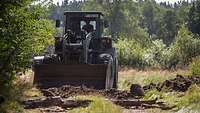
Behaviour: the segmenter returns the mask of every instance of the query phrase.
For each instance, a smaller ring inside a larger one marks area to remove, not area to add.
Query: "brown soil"
[[[42,110],[59,111],[61,112],[67,110],[65,109],[70,109],[78,107],[86,107],[90,104],[91,100],[85,100],[81,101],[77,100],[62,100],[64,99],[80,95],[99,95],[103,96],[112,101],[112,102],[125,108],[132,108],[136,109],[140,108],[144,109],[151,108],[170,109],[173,107],[169,107],[165,105],[165,104],[161,102],[157,102],[157,100],[151,100],[143,101],[137,98],[144,96],[143,91],[147,91],[151,89],[156,89],[159,91],[166,89],[168,90],[166,91],[178,91],[183,92],[187,91],[189,87],[193,84],[200,84],[200,77],[198,76],[192,76],[184,77],[180,75],[177,75],[176,78],[164,81],[165,82],[154,84],[156,83],[152,83],[143,87],[142,87],[138,84],[132,84],[130,91],[125,91],[113,89],[109,90],[102,90],[90,89],[86,87],[83,86],[77,87],[66,85],[57,88],[55,87],[47,89],[43,89],[41,90],[44,96],[46,96],[47,97],[37,100],[30,100],[25,102],[24,104],[26,108],[42,108]],[[56,108],[51,108],[54,107],[57,106]]]
[[[181,75],[177,75],[176,78],[168,80],[163,81],[165,82],[159,83],[150,83],[150,84],[143,87],[144,90],[157,89],[159,91],[168,89],[166,90],[168,91],[176,91],[183,92],[187,91],[190,86],[194,84],[200,84],[200,77],[198,76],[191,76],[185,77]]]
[[[108,90],[99,90],[91,89],[84,87],[77,87],[66,85],[58,88],[55,88],[57,87],[47,89],[43,89],[42,91],[45,97],[46,96],[60,96],[64,98],[73,97],[71,96],[86,95],[101,95],[108,98],[113,99],[124,99],[137,98],[133,94],[127,91],[123,91],[114,89]]]

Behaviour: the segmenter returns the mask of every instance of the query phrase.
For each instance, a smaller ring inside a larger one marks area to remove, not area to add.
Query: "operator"
[[[85,25],[81,28],[88,33],[86,34],[88,34],[94,30],[94,29],[93,25],[91,25],[89,20],[84,21],[86,22],[86,25]]]

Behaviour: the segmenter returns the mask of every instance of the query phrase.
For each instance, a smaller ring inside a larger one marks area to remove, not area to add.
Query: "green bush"
[[[166,67],[166,66],[170,60],[171,56],[171,48],[167,47],[162,41],[163,40],[158,40],[152,41],[152,43],[147,45],[146,47],[145,47],[139,43],[139,42],[134,39],[126,38],[119,38],[115,46],[117,48],[119,63],[121,65],[129,65],[134,67],[138,67],[142,68],[147,67]]]
[[[145,51],[145,47],[144,49],[137,41],[133,39],[123,38],[119,38],[116,44],[115,45],[116,49],[117,48],[119,63],[121,65],[129,65],[138,67],[142,67],[146,64],[145,63],[143,59],[143,55]]]
[[[200,56],[195,58],[194,58],[191,63],[190,65],[190,69],[193,75],[200,75]]]
[[[169,58],[170,54],[170,51],[168,47],[164,44],[162,40],[155,40],[153,41],[152,42],[152,46],[148,48],[146,54],[144,56],[145,62],[147,62],[150,66],[157,67],[165,67]]]
[[[197,56],[200,55],[200,39],[195,37],[187,28],[183,25],[180,29],[174,41],[174,43],[169,46],[165,45],[162,40],[156,40],[150,41],[142,39],[138,42],[138,38],[131,37],[133,38],[121,36],[116,43],[115,46],[117,49],[119,61],[120,65],[126,65],[143,68],[146,67],[153,67],[170,68],[168,69],[174,68],[178,65],[182,66],[186,66],[191,62],[192,58]]]
[[[27,69],[31,67],[31,56],[34,54],[39,54],[44,50],[47,45],[52,44],[53,40],[52,35],[54,32],[54,27],[51,21],[46,18],[47,14],[45,14],[48,8],[41,4],[33,5],[33,0],[21,0],[17,2],[3,2],[4,6],[1,6],[2,9],[0,15],[0,52],[0,95],[5,99],[4,103],[0,105],[0,113],[12,113],[12,111],[15,113],[20,113],[16,109],[19,107],[18,102],[21,96],[16,95],[23,92],[19,89],[18,91],[17,85],[15,79],[17,78],[16,74],[19,72],[23,72],[27,70]]]
[[[200,41],[197,37],[196,39],[195,36],[183,25],[180,29],[177,36],[176,37],[174,44],[172,46],[172,51],[171,55],[178,59],[180,64],[183,65],[188,65],[190,61],[191,63],[192,58],[197,56],[200,55]]]

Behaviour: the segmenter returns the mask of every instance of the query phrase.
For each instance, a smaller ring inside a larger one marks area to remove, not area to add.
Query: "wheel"
[[[117,89],[118,87],[117,83],[118,85],[118,60],[119,59],[115,58],[114,64],[113,67],[114,65],[113,72],[114,80],[113,84],[113,88]]]
[[[110,61],[109,59],[107,66],[108,64],[106,72],[106,82],[105,89],[111,89],[113,86],[113,80],[114,82],[113,73],[113,62],[111,58]]]
[[[107,56],[108,57],[103,57],[106,59],[104,59],[107,63],[106,62],[107,66],[106,75],[106,80],[105,89],[109,89],[113,88],[114,82],[114,61],[111,55],[107,54],[103,54]]]

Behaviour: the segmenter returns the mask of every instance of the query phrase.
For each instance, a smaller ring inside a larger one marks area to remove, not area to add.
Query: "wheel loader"
[[[34,77],[34,83],[37,87],[42,88],[59,87],[63,85],[84,86],[89,88],[100,89],[106,89],[117,88],[118,74],[118,63],[116,51],[112,44],[112,38],[107,36],[103,36],[104,28],[108,27],[108,21],[104,20],[104,16],[101,12],[87,11],[89,12],[77,11],[68,11],[63,13],[65,18],[64,25],[63,36],[55,36],[55,42],[54,46],[50,48],[51,52],[42,56],[35,56],[33,60],[34,61],[33,65]],[[56,20],[56,28],[60,27],[60,20]],[[87,24],[91,24],[88,26]]]

